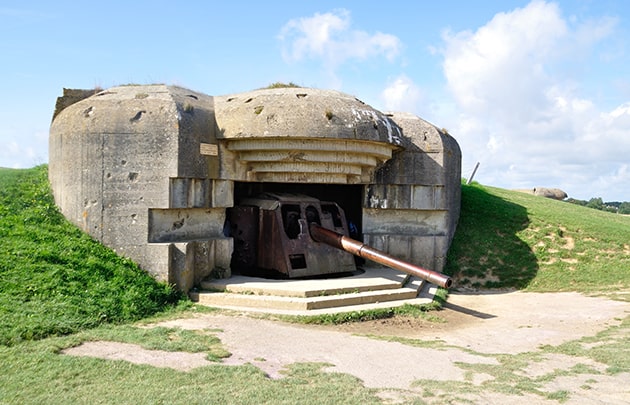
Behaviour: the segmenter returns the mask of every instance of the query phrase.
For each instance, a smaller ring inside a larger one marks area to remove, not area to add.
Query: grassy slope
[[[37,339],[52,335],[66,334],[105,323],[118,323],[136,320],[168,308],[181,298],[170,287],[156,282],[130,261],[119,257],[90,238],[65,220],[55,207],[47,181],[47,166],[24,170],[0,169],[0,344],[11,344],[24,340]],[[630,287],[630,217],[612,214],[561,202],[495,188],[473,185],[462,188],[462,213],[445,271],[455,276],[456,286],[479,288],[517,288],[540,291],[565,290],[588,292],[604,292],[609,289],[626,290]]]
[[[90,340],[109,340],[140,344],[149,349],[178,350],[207,353],[211,359],[228,355],[211,330],[191,331],[162,328],[143,328],[131,325],[111,327],[106,323],[131,321],[168,307],[178,298],[168,287],[155,282],[130,262],[118,257],[67,223],[54,207],[47,185],[45,166],[27,170],[0,170],[0,342],[0,403],[210,403],[300,403],[307,404],[338,403],[382,403],[374,390],[363,387],[360,381],[346,374],[321,372],[322,364],[293,364],[283,380],[271,380],[252,365],[238,367],[218,366],[203,367],[188,373],[131,363],[59,355],[60,350]],[[628,289],[630,219],[546,199],[481,186],[464,186],[462,215],[446,271],[456,274],[460,285],[507,287],[543,290],[605,291],[612,286]],[[627,369],[627,356],[618,356],[628,342],[617,336],[621,330],[613,328],[597,338],[608,343],[589,349],[571,346],[546,349],[550,353],[561,350],[615,366],[614,372]],[[515,392],[535,392],[540,382],[521,377],[507,386]],[[593,357],[597,351],[611,353],[612,361]],[[70,333],[70,335],[37,340],[45,336]],[[516,357],[507,360],[521,368]]]
[[[459,226],[452,245],[446,270],[450,274],[454,274],[459,285],[477,288],[517,288],[535,291],[558,291],[605,292],[609,290],[628,290],[630,286],[630,216],[617,215],[562,202],[497,188],[472,185],[462,187],[462,210]]]
[[[13,344],[22,340],[37,339],[52,335],[65,334],[109,322],[118,323],[136,320],[163,310],[177,302],[180,297],[171,287],[156,282],[129,260],[118,257],[115,253],[96,242],[65,220],[55,207],[48,185],[46,165],[26,170],[0,169],[0,344]]]

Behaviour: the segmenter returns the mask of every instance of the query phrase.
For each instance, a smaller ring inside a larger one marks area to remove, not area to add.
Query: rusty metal
[[[334,202],[326,202],[304,195],[280,193],[264,193],[257,197],[243,199],[239,205],[228,210],[227,221],[228,234],[234,238],[234,251],[231,265],[232,269],[242,274],[288,278],[309,277],[335,273],[348,273],[356,270],[354,255],[404,272],[445,288],[451,287],[452,282],[451,278],[443,274],[420,267],[398,259],[349,237],[348,223],[342,208]]]
[[[378,250],[368,246],[359,241],[350,238],[344,235],[321,226],[316,223],[312,222],[309,225],[310,236],[316,241],[350,253],[356,256],[367,259],[404,272],[411,275],[418,277],[431,283],[448,289],[452,284],[452,279],[447,275],[420,267],[398,259]]]
[[[228,210],[229,235],[234,238],[234,249],[231,266],[235,272],[246,275],[279,278],[294,278],[318,276],[337,273],[350,273],[357,270],[353,256],[347,252],[313,241],[308,232],[308,222],[315,220],[326,227],[342,233],[348,233],[347,224],[343,210],[336,203],[322,202],[317,199],[303,195],[271,193],[265,193],[256,197],[243,199],[239,205]]]

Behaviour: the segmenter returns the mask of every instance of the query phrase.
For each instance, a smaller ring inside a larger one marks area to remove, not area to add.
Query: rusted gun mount
[[[228,211],[229,235],[234,238],[234,250],[231,266],[236,272],[254,276],[269,275],[282,278],[293,278],[319,276],[327,274],[355,272],[356,267],[353,255],[399,270],[445,288],[451,287],[452,282],[451,278],[443,274],[416,266],[393,257],[349,237],[349,228],[343,209],[334,202],[326,202],[304,195],[266,193],[254,198],[247,198]]]

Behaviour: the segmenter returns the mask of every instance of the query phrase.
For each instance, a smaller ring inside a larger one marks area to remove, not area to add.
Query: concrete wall
[[[158,279],[170,282],[187,291],[207,276],[229,277],[233,240],[222,233],[227,209],[234,205],[234,182],[310,184],[363,185],[363,230],[365,242],[407,260],[440,271],[457,223],[460,199],[461,153],[455,140],[429,123],[409,114],[383,114],[353,97],[338,92],[312,89],[276,89],[214,97],[173,86],[149,85],[115,87],[92,95],[65,90],[58,103],[50,132],[49,175],[55,199],[65,216],[96,239],[135,261]]]
[[[200,144],[216,144],[212,97],[180,88],[157,85],[153,86],[126,86],[110,89],[71,105],[58,113],[50,127],[49,174],[55,199],[65,216],[95,238],[124,256],[129,257],[160,280],[176,283],[187,289],[194,281],[181,279],[183,275],[194,273],[181,258],[189,250],[216,251],[210,240],[219,239],[220,249],[227,249],[232,241],[223,237],[222,228],[226,203],[225,198],[216,198],[213,192],[217,187],[223,197],[226,193],[224,182],[216,182],[209,178],[218,174],[218,156],[200,154]],[[197,223],[207,218],[202,234]],[[229,255],[219,264],[229,267]],[[192,248],[188,246],[191,241],[197,242]],[[163,233],[159,239],[153,235]]]
[[[436,271],[442,271],[446,260],[446,255],[455,231],[460,211],[461,189],[461,152],[455,139],[448,134],[418,117],[405,113],[391,113],[391,117],[402,129],[405,136],[404,149],[398,152],[376,172],[374,182],[366,186],[363,215],[364,231],[364,242],[396,256]]]
[[[215,105],[218,134],[221,144],[222,177],[236,181],[259,182],[357,184],[369,183],[377,166],[389,159],[394,151],[399,149],[403,141],[402,131],[389,117],[365,104],[354,97],[335,91],[304,88],[286,88],[261,90],[229,96],[215,97]]]

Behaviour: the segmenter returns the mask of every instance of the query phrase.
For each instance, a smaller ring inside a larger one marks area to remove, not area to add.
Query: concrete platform
[[[200,291],[188,293],[192,300],[200,304],[214,307],[245,311],[293,315],[313,315],[395,307],[407,304],[421,305],[431,303],[437,287],[401,272],[387,268],[367,268],[364,273],[346,277],[304,280],[274,280],[236,275],[228,279],[204,281]]]

